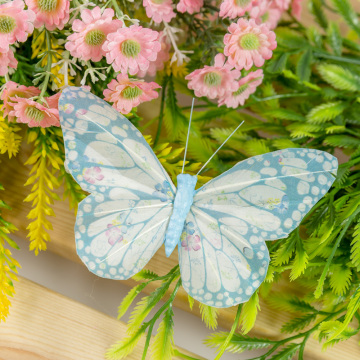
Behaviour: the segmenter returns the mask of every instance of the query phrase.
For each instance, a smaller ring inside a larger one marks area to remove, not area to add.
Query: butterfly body
[[[250,158],[240,162],[224,173],[213,179],[195,191],[196,176],[182,174],[178,176],[178,189],[174,184],[142,135],[130,122],[105,102],[83,89],[71,87],[64,90],[59,101],[60,120],[64,136],[67,169],[84,190],[91,194],[79,204],[75,228],[75,234],[77,253],[89,270],[101,277],[122,280],[130,278],[144,267],[164,243],[167,256],[177,247],[183,288],[192,297],[205,304],[218,307],[229,307],[248,300],[264,280],[270,259],[265,240],[271,241],[287,237],[300,223],[303,218],[329,189],[335,179],[338,163],[335,157],[323,151],[298,148],[280,150]]]
[[[197,182],[197,176],[192,176],[188,174],[179,174],[177,177],[177,183],[178,185],[174,202],[173,212],[170,219],[167,231],[165,237],[165,248],[166,256],[169,257],[175,248],[180,242],[181,235],[183,231],[186,219],[190,210],[193,200],[195,191],[195,187]]]

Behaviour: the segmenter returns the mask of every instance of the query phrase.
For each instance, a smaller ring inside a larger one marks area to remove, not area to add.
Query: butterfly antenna
[[[184,169],[185,165],[187,151],[189,138],[191,124],[193,112],[195,98],[193,98],[192,101],[192,103],[190,117],[188,129],[186,143],[184,157],[182,169],[182,173],[184,173]]]
[[[225,144],[233,135],[240,127],[244,122],[243,120],[238,126],[228,137],[220,146],[213,154],[208,160],[202,167],[198,172],[196,175],[198,175],[206,166],[212,159],[216,154]]]

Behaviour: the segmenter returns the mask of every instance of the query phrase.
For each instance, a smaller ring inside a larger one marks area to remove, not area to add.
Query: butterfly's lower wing
[[[302,219],[319,199],[327,192],[335,179],[337,168],[337,159],[331,155],[322,151],[305,149],[288,149],[254,157],[239,163],[223,174],[207,183],[196,192],[179,249],[179,258],[184,287],[187,292],[196,299],[209,305],[225,307],[247,301],[263,280],[267,270],[269,259],[267,248],[264,240],[273,240],[285,237],[300,224]],[[195,226],[192,230],[188,224]]]
[[[124,192],[119,191],[106,199],[102,193],[92,194],[82,201],[79,205],[75,228],[76,246],[78,255],[90,271],[101,277],[116,279],[128,279],[138,272],[145,266],[162,244],[164,240],[165,233],[172,210],[172,204],[163,202],[159,199],[144,200]]]
[[[90,270],[100,276],[121,279],[129,278],[144,266],[164,241],[165,230],[171,213],[174,196],[176,190],[168,175],[140,132],[123,116],[102,100],[82,88],[70,87],[63,91],[59,101],[60,121],[64,136],[66,160],[65,164],[68,170],[83,189],[92,194],[79,204],[75,230],[78,254]]]

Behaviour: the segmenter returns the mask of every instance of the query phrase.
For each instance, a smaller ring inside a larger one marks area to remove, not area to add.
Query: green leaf
[[[324,80],[335,88],[339,90],[346,90],[355,92],[356,91],[360,91],[360,79],[357,75],[341,66],[337,65],[329,64],[322,64],[318,66],[318,70],[321,76]]]
[[[302,81],[309,81],[311,73],[311,69],[312,55],[312,50],[309,49],[304,52],[300,57],[296,67],[296,74],[300,79]]]
[[[301,313],[317,312],[317,310],[309,303],[303,300],[292,296],[281,294],[275,295],[274,293],[268,300],[269,303],[273,308],[292,313],[302,312]]]
[[[294,343],[289,345],[276,354],[269,359],[272,360],[292,360],[295,355],[300,348],[300,344],[294,344]]]
[[[260,309],[258,292],[256,291],[251,297],[243,306],[243,308],[240,316],[239,323],[242,327],[241,330],[243,334],[247,334],[253,327],[255,323],[258,312]]]
[[[280,73],[285,69],[286,65],[289,55],[286,53],[282,53],[278,55],[275,55],[266,68],[268,72],[273,73],[273,74]]]
[[[356,13],[352,7],[350,1],[348,0],[331,0],[331,1],[337,10],[338,12],[344,19],[351,28],[359,35],[360,35],[359,19]]]
[[[328,25],[327,34],[328,41],[335,55],[340,56],[342,52],[342,38],[339,27],[336,23],[332,22]]]
[[[264,112],[263,115],[278,119],[285,120],[301,121],[305,121],[306,119],[304,116],[291,109],[281,108],[277,108],[279,109],[275,109],[269,110]]]
[[[345,135],[333,135],[325,138],[324,143],[331,146],[335,147],[350,148],[357,149],[360,145],[360,139],[351,136]]]
[[[146,283],[142,283],[132,288],[124,298],[118,308],[118,317],[116,318],[120,319],[126,312],[139,293],[145,288],[147,284]]]
[[[297,237],[295,233],[292,233],[287,239],[283,240],[281,246],[277,249],[275,253],[272,254],[272,262],[274,266],[280,266],[286,263],[288,263],[294,252],[297,241]]]
[[[348,267],[345,265],[335,264],[330,267],[330,286],[335,294],[340,296],[345,295],[346,291],[348,290],[351,283],[352,275],[352,270]]]
[[[351,243],[351,260],[353,264],[357,269],[358,272],[360,269],[360,218],[354,228],[353,239]]]
[[[290,275],[290,280],[292,281],[296,279],[303,274],[307,266],[308,262],[308,256],[304,248],[302,240],[298,236],[296,244],[296,249],[294,261],[292,263],[292,269]]]
[[[194,302],[194,298],[192,298],[189,294],[188,297],[188,301],[190,309],[191,311],[193,308]]]
[[[202,317],[202,320],[208,328],[212,329],[216,329],[218,325],[217,319],[218,315],[218,309],[204,304],[203,303],[199,303],[200,312]]]
[[[309,8],[312,14],[315,16],[316,20],[322,28],[326,29],[328,25],[327,19],[323,10],[324,8],[324,6],[322,0],[310,0],[309,4]]]
[[[333,119],[337,116],[339,115],[346,109],[347,105],[346,103],[339,101],[337,102],[333,102],[322,104],[318,106],[311,110],[309,114],[307,116],[308,121],[311,123],[318,124],[326,122]]]
[[[297,332],[304,329],[307,326],[316,319],[317,315],[316,313],[310,313],[294,319],[293,319],[283,325],[281,329],[281,332],[286,333],[290,333]]]
[[[279,46],[284,47],[290,49],[299,49],[303,50],[309,46],[308,42],[307,41],[302,34],[299,33],[295,31],[285,27],[278,27],[276,30],[276,35],[277,35],[276,39]]]
[[[160,323],[151,348],[152,352],[152,359],[157,360],[172,359],[174,352],[173,326],[174,324],[173,319],[173,315],[172,307],[170,306],[166,311],[162,321]]]
[[[276,343],[277,342],[266,339],[253,338],[243,335],[238,334],[234,334],[230,341],[228,346],[226,349],[227,352],[236,353],[242,353],[243,351],[247,351],[267,348]],[[213,348],[220,347],[224,343],[227,338],[228,334],[227,332],[219,332],[213,334],[205,340],[205,344]]]
[[[155,273],[155,272],[145,269],[143,269],[132,277],[135,281],[148,280],[154,280],[160,276]]]

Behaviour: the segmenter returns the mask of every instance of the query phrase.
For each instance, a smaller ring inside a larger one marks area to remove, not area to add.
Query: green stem
[[[339,246],[341,241],[345,235],[346,232],[354,219],[360,212],[360,206],[347,220],[347,222],[345,226],[341,232],[337,240],[327,261],[322,274],[318,282],[318,285],[315,291],[315,298],[319,298],[322,292],[323,285],[328,272],[334,256]]]
[[[51,74],[52,60],[52,53],[51,40],[49,30],[45,29],[46,42],[47,46],[47,60],[46,73],[44,81],[42,84],[42,88],[41,92],[39,96],[40,100],[43,99],[47,89]]]
[[[182,358],[186,360],[200,360],[200,359],[192,357],[181,352],[177,349],[174,349],[174,355],[178,357]]]
[[[112,0],[112,3],[114,7],[116,13],[118,17],[122,17],[123,15],[123,13],[120,8],[117,2],[117,0]]]
[[[162,85],[162,95],[160,108],[159,121],[157,130],[154,142],[154,146],[156,146],[159,140],[161,132],[164,115],[165,101],[166,93],[166,89],[168,81],[168,76],[166,75],[164,75],[164,77]]]
[[[328,59],[346,63],[352,63],[350,64],[360,65],[360,60],[356,59],[349,58],[336,56],[334,55],[327,54],[315,52],[312,54],[316,57]]]
[[[242,304],[241,303],[238,307],[237,312],[235,317],[234,322],[230,331],[225,341],[219,350],[219,352],[214,360],[219,360],[227,348],[233,336],[238,325],[239,320],[241,313],[242,308]]]

